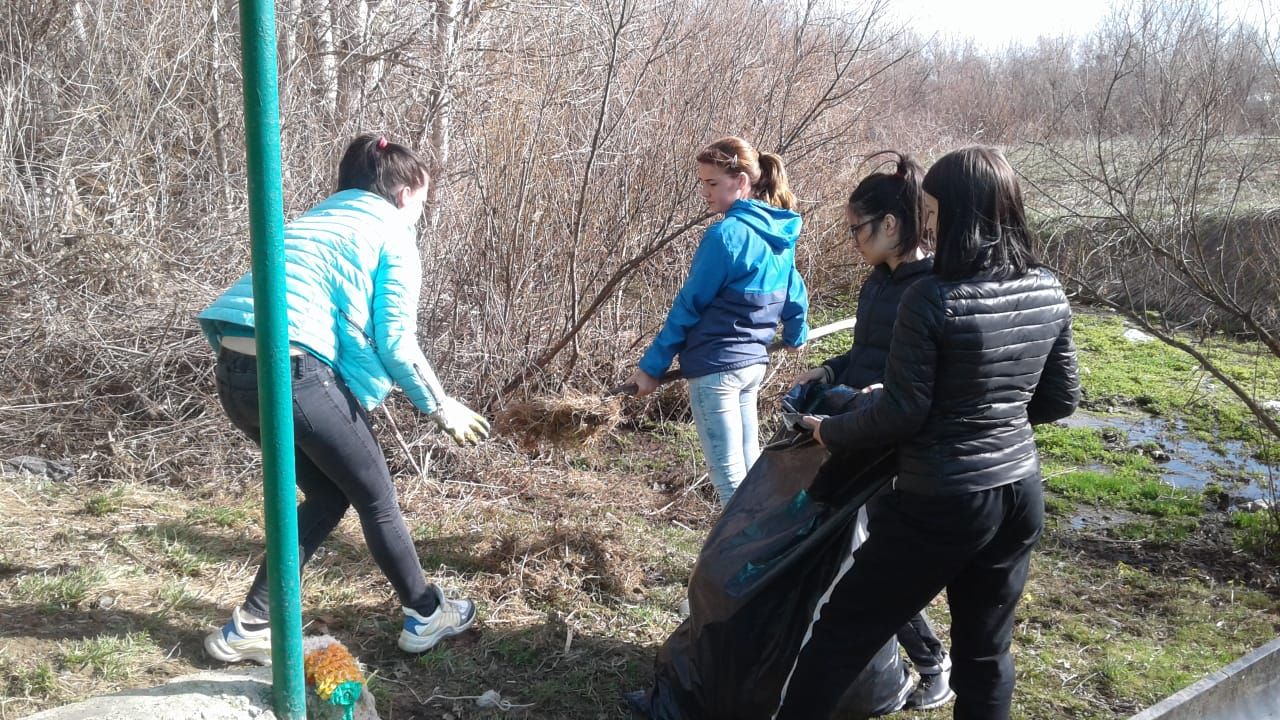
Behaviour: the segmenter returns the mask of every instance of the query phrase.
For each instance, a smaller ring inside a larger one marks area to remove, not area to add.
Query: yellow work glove
[[[429,415],[438,427],[460,445],[475,445],[487,438],[490,433],[490,424],[485,418],[451,397],[445,397],[436,410]]]

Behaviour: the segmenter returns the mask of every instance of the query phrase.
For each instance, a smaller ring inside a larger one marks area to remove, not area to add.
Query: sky
[[[979,47],[989,50],[1000,50],[1011,44],[1029,44],[1041,35],[1086,35],[1100,23],[1118,3],[1114,0],[890,0],[890,9],[909,23],[917,32],[926,37],[937,33],[942,37],[971,37]],[[1280,14],[1280,0],[1222,0],[1221,7],[1228,15],[1255,18],[1265,11],[1274,17]]]

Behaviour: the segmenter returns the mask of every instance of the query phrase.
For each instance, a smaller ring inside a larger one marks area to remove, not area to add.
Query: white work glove
[[[460,445],[475,445],[487,438],[490,432],[490,424],[485,418],[451,397],[444,397],[437,410],[429,415],[438,427]]]

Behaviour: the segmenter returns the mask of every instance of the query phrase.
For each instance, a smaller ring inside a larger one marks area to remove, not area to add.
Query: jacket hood
[[[733,218],[747,225],[759,235],[775,250],[779,251],[794,248],[799,237],[802,226],[801,216],[793,211],[774,207],[761,200],[737,200],[726,213],[726,218]]]

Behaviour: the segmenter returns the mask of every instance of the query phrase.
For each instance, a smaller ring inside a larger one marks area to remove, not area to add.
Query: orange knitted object
[[[364,679],[358,665],[353,657],[342,643],[336,642],[307,654],[304,659],[305,681],[314,688],[318,696],[327,701],[337,687],[345,682],[362,683]]]

